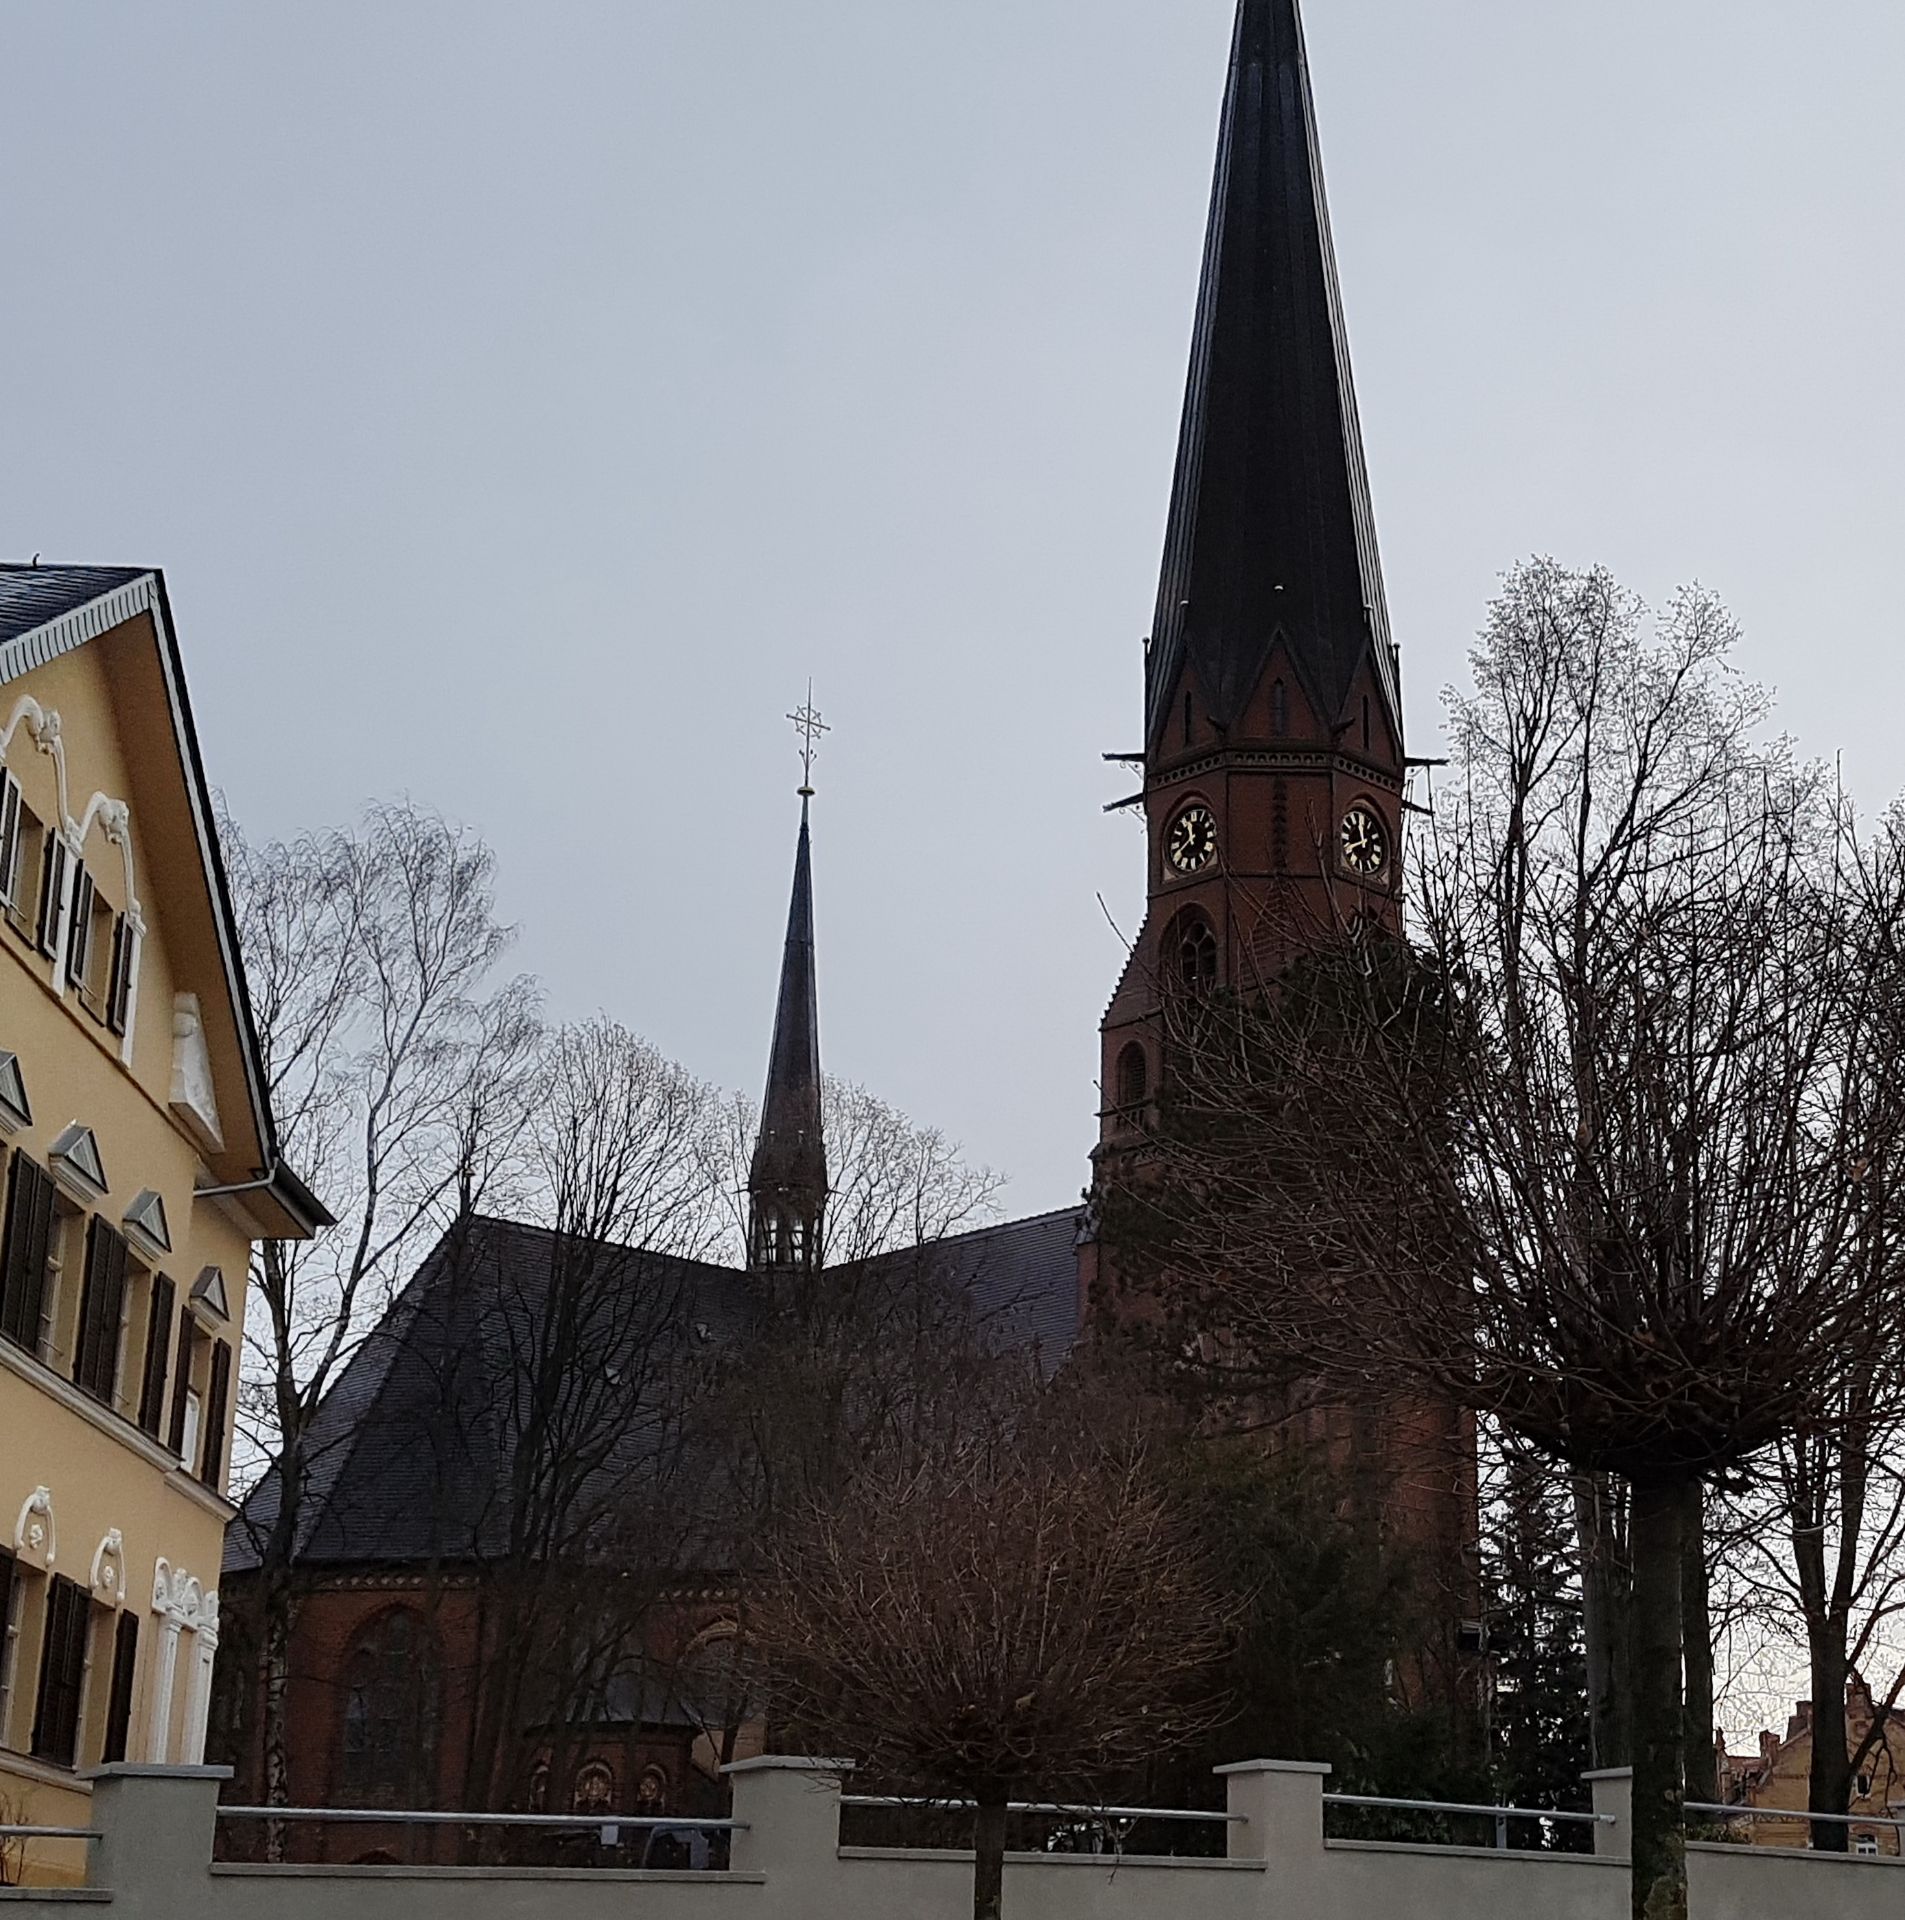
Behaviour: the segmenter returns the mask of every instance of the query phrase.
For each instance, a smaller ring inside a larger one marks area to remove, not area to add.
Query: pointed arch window
[[[1288,710],[1287,693],[1284,681],[1280,678],[1273,683],[1271,690],[1271,727],[1273,736],[1281,738],[1288,734]]]
[[[1126,1044],[1119,1054],[1115,1081],[1116,1103],[1121,1114],[1127,1118],[1135,1118],[1141,1111],[1149,1094],[1149,1070],[1147,1056],[1141,1043],[1133,1041]]]
[[[339,1795],[344,1805],[404,1807],[433,1792],[441,1694],[440,1665],[434,1634],[416,1612],[399,1607],[378,1615],[358,1642],[345,1669]]]
[[[1210,922],[1201,911],[1191,910],[1178,915],[1167,930],[1162,957],[1168,984],[1175,988],[1197,994],[1209,992],[1218,984],[1219,956],[1217,940]]]

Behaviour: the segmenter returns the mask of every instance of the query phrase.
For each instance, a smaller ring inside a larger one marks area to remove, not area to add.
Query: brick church
[[[1163,995],[1174,988],[1256,990],[1348,913],[1400,921],[1399,845],[1406,774],[1397,648],[1389,630],[1296,0],[1239,0],[1156,613],[1143,658],[1142,747],[1128,754],[1147,827],[1147,914],[1102,1023],[1100,1158],[1138,1142],[1161,1074]],[[499,1488],[517,1466],[500,1389],[562,1256],[541,1229],[486,1218],[424,1261],[325,1402],[297,1554],[303,1590],[288,1699],[292,1802],[310,1806],[467,1804],[468,1704],[455,1679],[476,1658]],[[599,1281],[668,1300],[666,1323],[630,1321],[602,1344],[663,1373],[745,1329],[760,1300],[799,1283],[826,1259],[829,1182],[822,1104],[811,841],[804,788],[792,898],[750,1194],[746,1265],[726,1269],[629,1248],[596,1248]],[[1104,1261],[1088,1205],[945,1240],[934,1257],[1007,1336],[1055,1369],[1090,1326]],[[561,1803],[588,1808],[707,1810],[723,1748],[709,1700],[630,1678],[605,1692]],[[1440,1431],[1415,1456],[1438,1484],[1398,1495],[1465,1540],[1458,1476]],[[267,1476],[230,1534],[225,1586],[241,1592],[278,1498]],[[706,1589],[677,1588],[670,1629],[690,1644],[719,1643],[724,1599],[712,1568]],[[225,1731],[244,1786],[257,1787],[256,1729],[242,1710]]]

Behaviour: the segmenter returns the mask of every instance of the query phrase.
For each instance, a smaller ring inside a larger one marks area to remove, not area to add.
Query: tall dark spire
[[[1226,99],[1158,604],[1147,661],[1146,745],[1154,755],[1183,665],[1190,663],[1198,702],[1221,728],[1234,723],[1254,690],[1275,637],[1281,631],[1311,698],[1330,721],[1338,717],[1366,649],[1398,726],[1400,708],[1324,192],[1297,0],[1240,0]]]
[[[750,1169],[749,1263],[756,1269],[810,1268],[818,1262],[828,1179],[823,1137],[809,818],[811,760],[814,735],[822,729],[810,701],[796,718],[805,739],[801,819],[772,1043],[759,1130]]]

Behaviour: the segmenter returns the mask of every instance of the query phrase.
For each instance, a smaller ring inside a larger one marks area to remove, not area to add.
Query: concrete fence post
[[[115,1912],[129,1920],[169,1920],[203,1909],[209,1883],[220,1786],[231,1777],[231,1768],[117,1763],[91,1770],[92,1824],[102,1837],[92,1844],[87,1884],[111,1891]]]
[[[1227,1830],[1227,1855],[1234,1859],[1264,1859],[1276,1865],[1286,1860],[1303,1862],[1323,1849],[1323,1783],[1332,1769],[1325,1763],[1255,1760],[1218,1767],[1215,1771],[1227,1784],[1227,1811],[1234,1817]]]
[[[1265,1913],[1319,1920],[1325,1912],[1324,1782],[1332,1769],[1325,1763],[1256,1760],[1219,1767],[1215,1771],[1226,1783],[1227,1811],[1234,1816],[1227,1829],[1227,1856],[1233,1860],[1265,1862]]]
[[[734,1871],[764,1874],[768,1879],[770,1911],[793,1920],[808,1914],[829,1914],[838,1889],[841,1799],[844,1778],[854,1764],[848,1760],[768,1755],[729,1764],[724,1770],[732,1784],[732,1818],[742,1826],[733,1835],[730,1863]]]
[[[1616,1768],[1587,1772],[1582,1777],[1590,1788],[1592,1809],[1595,1814],[1613,1816],[1612,1824],[1601,1822],[1594,1826],[1594,1851],[1597,1855],[1625,1859],[1631,1857],[1632,1768]]]

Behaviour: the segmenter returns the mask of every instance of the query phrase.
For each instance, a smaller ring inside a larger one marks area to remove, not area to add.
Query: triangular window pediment
[[[172,1250],[166,1213],[162,1197],[156,1190],[146,1189],[139,1194],[125,1214],[123,1223],[134,1238],[141,1239],[162,1254],[169,1254]]]
[[[49,1151],[49,1162],[56,1177],[64,1177],[69,1184],[79,1186],[92,1198],[104,1197],[109,1184],[95,1136],[90,1128],[76,1122],[67,1127],[53,1143]]]
[[[9,1051],[0,1051],[0,1130],[11,1132],[31,1125],[32,1117],[22,1072],[17,1056]]]
[[[230,1311],[225,1279],[221,1268],[213,1264],[204,1268],[192,1286],[189,1297],[191,1305],[202,1314],[224,1321],[230,1321]]]

